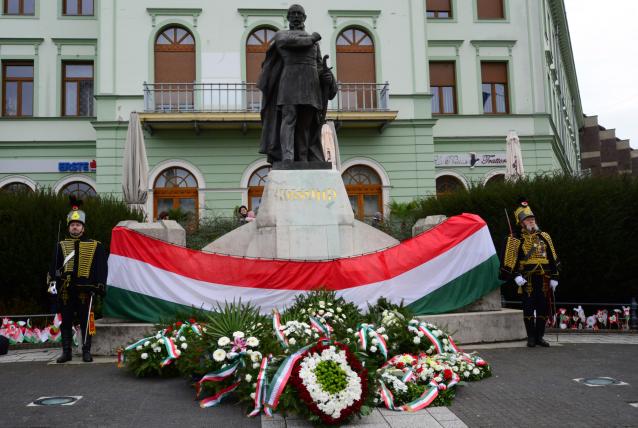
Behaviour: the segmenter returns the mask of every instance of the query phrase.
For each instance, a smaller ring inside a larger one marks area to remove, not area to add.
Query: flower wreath
[[[293,368],[290,381],[309,410],[320,418],[323,423],[331,425],[341,424],[352,416],[359,413],[368,396],[368,373],[357,358],[346,345],[336,342],[330,342],[322,341],[305,352]]]

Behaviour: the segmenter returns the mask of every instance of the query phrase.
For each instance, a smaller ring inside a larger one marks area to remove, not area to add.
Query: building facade
[[[122,195],[122,153],[131,112],[138,112],[144,129],[149,168],[148,212],[154,216],[176,207],[201,215],[229,215],[240,204],[256,209],[269,168],[264,156],[258,154],[260,93],[255,87],[261,64],[274,32],[287,27],[286,10],[279,2],[255,8],[255,2],[140,0],[1,0],[0,41],[2,112],[0,119],[0,187],[11,190],[44,187],[65,193]],[[307,29],[322,34],[321,46],[339,82],[339,95],[329,104],[328,116],[337,130],[340,167],[354,209],[360,219],[385,211],[390,200],[401,202],[504,178],[505,136],[514,129],[521,139],[525,172],[533,174],[556,171],[579,172],[579,132],[583,118],[563,0],[413,0],[360,2],[353,0],[304,1]]]
[[[622,174],[638,176],[638,150],[633,149],[630,145],[629,139],[622,140],[616,136],[615,129],[608,129],[598,124],[598,116],[585,116],[583,126],[580,130],[581,158],[581,165],[583,172],[588,173],[594,176],[606,176]]]

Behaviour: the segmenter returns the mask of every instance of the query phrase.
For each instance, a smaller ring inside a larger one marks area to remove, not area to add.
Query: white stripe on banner
[[[198,307],[208,310],[220,303],[241,299],[261,308],[262,313],[269,313],[274,308],[282,309],[293,302],[295,296],[308,291],[266,289],[223,285],[196,280],[161,269],[140,261],[112,254],[109,258],[109,285],[115,287],[182,305]],[[407,305],[438,289],[484,262],[496,253],[487,226],[484,227],[448,251],[423,264],[390,279],[338,291],[337,294],[365,309],[368,302],[376,302],[381,296],[397,304],[403,301]]]

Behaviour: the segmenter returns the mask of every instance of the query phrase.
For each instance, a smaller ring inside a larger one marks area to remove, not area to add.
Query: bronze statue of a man
[[[325,161],[321,144],[321,128],[324,123],[328,100],[334,98],[337,92],[336,79],[326,64],[327,56],[323,60],[318,43],[321,37],[318,33],[307,34],[304,23],[306,18],[305,10],[299,5],[292,5],[288,10],[289,30],[281,30],[277,32],[271,45],[268,49],[257,86],[263,93],[261,113],[262,129],[260,153],[268,155],[268,160],[271,164],[276,161],[293,162],[306,162]]]

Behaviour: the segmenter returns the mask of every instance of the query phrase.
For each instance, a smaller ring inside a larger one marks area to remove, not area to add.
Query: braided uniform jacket
[[[59,242],[54,253],[48,275],[48,280],[52,280],[55,276],[57,271],[60,273],[61,297],[63,301],[67,300],[70,293],[94,291],[93,287],[101,285],[103,287],[106,283],[108,273],[107,258],[106,252],[103,245],[98,241],[81,237],[78,239],[68,238]],[[64,259],[75,250],[75,253],[63,267]]]
[[[506,280],[511,280],[517,276],[521,275],[525,277],[532,275],[538,274],[547,276],[552,279],[558,280],[560,264],[551,236],[545,232],[538,232],[530,233],[525,231],[507,238],[501,259],[501,279]]]

